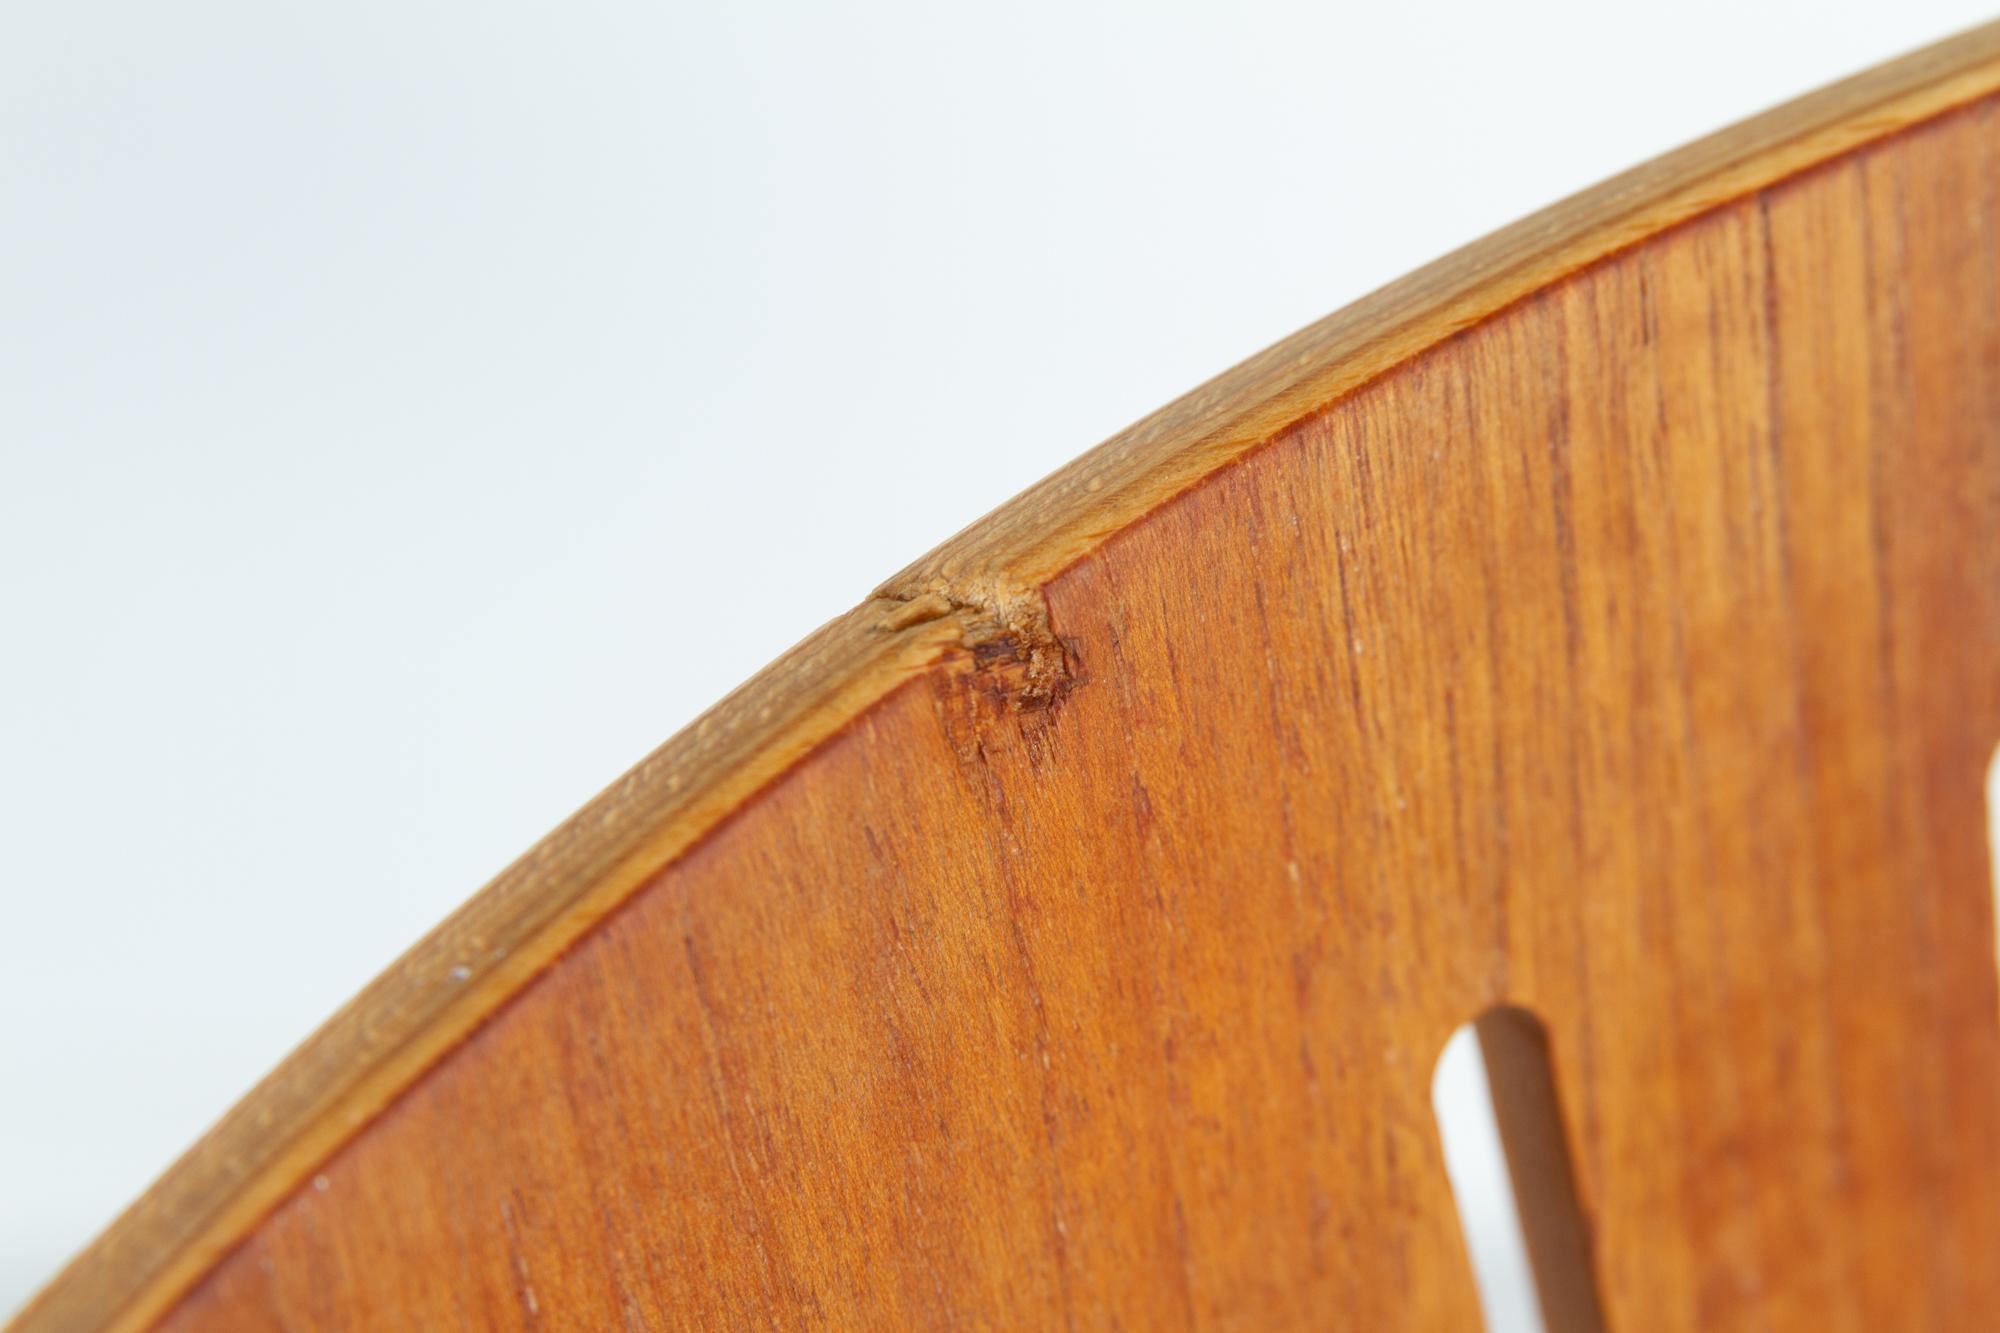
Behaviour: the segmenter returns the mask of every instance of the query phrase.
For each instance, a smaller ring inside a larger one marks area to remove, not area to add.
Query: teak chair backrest
[[[1477,1329],[1480,1316],[1430,1103],[1430,1076],[1449,1033],[1480,1019],[1550,1327],[1616,1331],[2000,1329],[2000,1009],[1983,783],[2000,724],[2000,28],[1986,28],[1773,112],[1543,212],[1293,336],[1144,421],[973,526],[747,684],[546,839],[328,1024],[25,1310],[13,1329],[843,1327]]]

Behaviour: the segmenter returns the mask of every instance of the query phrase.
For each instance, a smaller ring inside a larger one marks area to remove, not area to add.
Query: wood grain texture
[[[728,1327],[748,1325],[1476,1328],[1477,1315],[1427,1102],[1431,1064],[1450,1030],[1497,1002],[1523,1005],[1547,1024],[1611,1329],[2000,1327],[2000,1040],[1980,780],[2000,727],[2000,569],[1987,538],[2000,511],[1999,29],[1986,29],[1739,128],[1521,224],[1264,353],[1001,509],[741,690],[558,831],[331,1022],[19,1317],[13,1328]]]

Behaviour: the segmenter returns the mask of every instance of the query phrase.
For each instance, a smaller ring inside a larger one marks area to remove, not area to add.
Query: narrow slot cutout
[[[1455,1031],[1439,1059],[1431,1088],[1449,1175],[1489,1333],[1605,1333],[1589,1246],[1588,1224],[1579,1205],[1557,1099],[1545,1030],[1532,1013],[1501,1005]]]

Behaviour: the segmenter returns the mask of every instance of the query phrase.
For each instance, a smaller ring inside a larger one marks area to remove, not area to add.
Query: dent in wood
[[[1056,706],[1079,682],[1075,646],[1059,637],[1052,627],[1046,597],[1038,590],[956,587],[945,584],[911,594],[883,593],[878,599],[890,604],[881,624],[895,630],[953,615],[960,628],[960,645],[968,652],[974,687],[1012,711],[1033,712]]]

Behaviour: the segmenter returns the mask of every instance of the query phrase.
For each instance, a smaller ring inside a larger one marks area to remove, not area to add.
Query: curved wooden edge
[[[7,1327],[15,1333],[148,1327],[325,1158],[597,922],[812,749],[909,678],[968,648],[994,648],[1016,665],[1016,705],[1038,707],[1067,688],[1068,661],[1048,622],[1042,586],[1116,533],[1299,421],[1440,341],[1569,274],[1693,216],[2000,88],[2000,22],[1935,45],[1742,123],[1544,210],[1424,268],[1252,357],[1030,488],[886,583],[871,600],[815,632],[600,794],[430,933],[294,1052],[23,1308]]]
[[[1991,91],[2000,79],[2000,23],[1991,23],[1864,72],[1683,147],[1542,210],[1426,266],[1280,341],[1125,430],[977,521],[882,586],[882,595],[944,594],[1032,628],[1041,586],[1148,512],[1312,414],[1430,347],[1575,271],[1701,213]]]
[[[874,600],[822,627],[707,712],[579,810],[405,953],[257,1085],[14,1317],[11,1332],[147,1328],[323,1160],[596,922],[785,769],[910,675],[923,670],[964,638],[962,625],[927,606]]]

